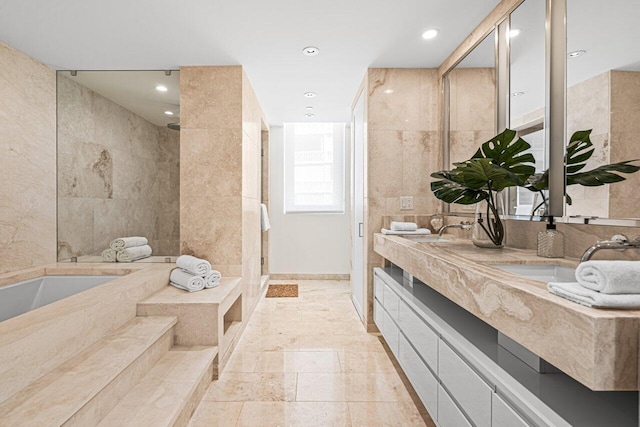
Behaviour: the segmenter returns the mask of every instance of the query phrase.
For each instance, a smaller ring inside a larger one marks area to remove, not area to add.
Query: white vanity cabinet
[[[503,399],[495,391],[497,385],[480,373],[484,370],[495,368],[490,366],[478,366],[477,359],[465,357],[472,345],[457,335],[442,318],[425,306],[416,303],[412,287],[402,280],[402,273],[392,276],[382,269],[376,268],[374,272],[374,320],[387,343],[398,360],[404,372],[433,419],[441,427],[462,427],[466,426],[485,427],[565,426],[569,424],[557,417],[531,417],[535,420],[553,420],[550,422],[525,420],[520,413],[533,414],[538,408],[534,406],[525,410],[515,408],[510,399]],[[426,286],[420,283],[412,286]],[[506,386],[500,390],[509,390]]]

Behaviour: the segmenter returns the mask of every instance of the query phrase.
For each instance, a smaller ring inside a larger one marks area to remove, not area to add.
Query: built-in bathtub
[[[43,276],[0,287],[0,322],[9,319],[84,291],[118,278],[123,276],[84,276],[66,275],[64,276]]]

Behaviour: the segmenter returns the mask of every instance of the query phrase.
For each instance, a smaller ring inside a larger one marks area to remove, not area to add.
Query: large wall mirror
[[[640,126],[640,33],[638,22],[640,15],[640,2],[636,0],[610,0],[605,2],[594,0],[567,0],[567,135],[568,139],[575,131],[592,129],[591,139],[595,149],[584,170],[589,170],[603,165],[640,158],[640,144],[638,137]],[[566,188],[572,203],[565,206],[565,214],[569,217],[589,218],[640,219],[640,172],[624,175],[626,181],[595,187],[571,185]]]
[[[546,6],[544,1],[527,0],[510,14],[509,45],[510,88],[509,99],[509,127],[517,131],[519,136],[525,139],[532,147],[530,151],[536,159],[536,172],[541,172],[548,168],[544,121],[545,115],[545,32]],[[509,190],[508,210],[510,215],[526,216],[530,218],[544,213],[544,202],[538,194],[523,188],[518,187]]]
[[[448,132],[449,162],[448,169],[453,167],[453,163],[469,160],[480,146],[496,134],[496,103],[497,99],[496,88],[496,54],[495,49],[496,41],[495,28],[446,75],[449,97],[445,101],[448,106]],[[452,204],[449,206],[450,212],[473,212],[476,207]]]
[[[151,71],[60,71],[57,77],[58,218],[58,259],[97,262],[103,261],[101,254],[115,239],[132,236],[145,237],[152,253],[136,262],[161,262],[179,254],[179,115],[179,72]]]

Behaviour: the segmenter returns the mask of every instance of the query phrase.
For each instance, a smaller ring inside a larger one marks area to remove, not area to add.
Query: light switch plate
[[[413,204],[413,197],[411,196],[403,196],[401,197],[400,198],[400,209],[403,210],[412,210],[414,209]]]

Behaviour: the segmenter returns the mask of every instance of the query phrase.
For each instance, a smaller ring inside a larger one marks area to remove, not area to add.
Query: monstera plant
[[[566,192],[567,187],[573,185],[580,185],[592,187],[623,181],[627,179],[619,174],[630,174],[639,171],[640,167],[633,164],[637,159],[599,166],[594,169],[584,171],[588,161],[594,153],[595,147],[590,139],[592,130],[576,131],[570,139],[565,155],[566,175],[565,197],[567,204],[572,205],[572,200]],[[524,187],[531,191],[540,194],[542,202],[533,209],[532,213],[543,207],[547,207],[547,201],[544,190],[548,190],[548,181],[549,173],[548,169],[541,173],[531,175]]]
[[[502,245],[505,235],[505,231],[498,207],[498,193],[508,187],[523,186],[527,185],[531,177],[535,172],[535,159],[533,155],[527,152],[532,146],[521,138],[516,138],[516,131],[508,129],[481,145],[483,146],[466,162],[453,163],[455,167],[451,170],[443,170],[430,175],[438,180],[431,183],[431,189],[435,196],[444,202],[465,205],[477,204],[485,200],[486,206],[485,220],[477,220],[477,224],[486,234],[494,245],[498,247]]]

